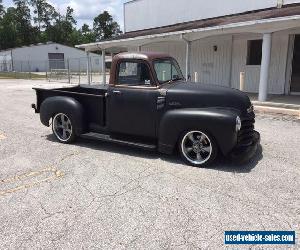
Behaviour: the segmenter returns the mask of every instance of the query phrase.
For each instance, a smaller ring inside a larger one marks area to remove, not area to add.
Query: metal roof
[[[79,48],[66,45],[50,41],[45,43],[41,43],[26,45],[18,47],[10,48],[4,50],[0,50],[0,52],[10,51],[12,50],[24,48],[29,48],[41,46],[50,45],[56,45],[54,44],[58,45],[63,46],[74,49],[79,50]]]
[[[78,45],[76,47],[92,51],[94,50],[109,49],[118,47],[135,46],[140,46],[156,42],[184,39],[191,41],[214,35],[250,32],[255,33],[273,32],[290,28],[300,27],[300,4],[294,4],[292,5],[287,5],[281,8],[273,8],[220,17],[183,23],[167,26],[144,30],[129,32],[117,37],[108,40],[104,40],[94,43]]]

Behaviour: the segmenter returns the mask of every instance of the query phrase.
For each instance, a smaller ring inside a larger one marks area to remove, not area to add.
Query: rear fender
[[[79,135],[83,133],[85,129],[84,120],[84,113],[82,105],[76,100],[74,98],[62,96],[58,96],[54,97],[50,97],[44,100],[41,105],[40,112],[40,119],[43,125],[47,126],[48,127],[50,126],[49,122],[50,120],[55,114],[62,113],[69,114],[70,118],[74,124],[75,132],[78,136]]]
[[[161,120],[159,128],[159,151],[165,153],[172,153],[181,135],[186,131],[195,129],[204,131],[210,134],[216,141],[222,153],[225,155],[229,153],[233,149],[237,142],[236,123],[237,112],[228,109],[210,108],[206,108],[202,109],[182,109],[172,110],[165,113]]]

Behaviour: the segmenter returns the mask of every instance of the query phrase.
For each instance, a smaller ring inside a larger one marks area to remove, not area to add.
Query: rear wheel
[[[217,155],[218,150],[217,145],[212,137],[208,135],[209,134],[198,130],[190,130],[192,131],[185,132],[181,138],[179,145],[179,149],[181,156],[185,162],[191,165],[195,166],[204,167],[210,165],[215,159]]]
[[[59,142],[66,143],[70,143],[74,141],[75,140],[76,136],[74,132],[74,126],[72,123],[72,121],[67,114],[61,113],[59,113],[54,116],[52,124],[52,130]]]

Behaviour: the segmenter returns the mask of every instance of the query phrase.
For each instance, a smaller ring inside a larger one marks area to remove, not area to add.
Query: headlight
[[[237,132],[241,130],[241,126],[242,126],[241,120],[239,116],[237,116],[236,121],[236,130]]]

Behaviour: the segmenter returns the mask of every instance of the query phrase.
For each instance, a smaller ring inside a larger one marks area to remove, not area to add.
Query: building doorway
[[[293,58],[292,67],[292,74],[290,88],[291,86],[290,92],[293,93],[300,93],[300,35],[295,35],[294,46]]]
[[[65,66],[64,53],[48,53],[49,65],[50,70],[55,69],[65,69]]]

